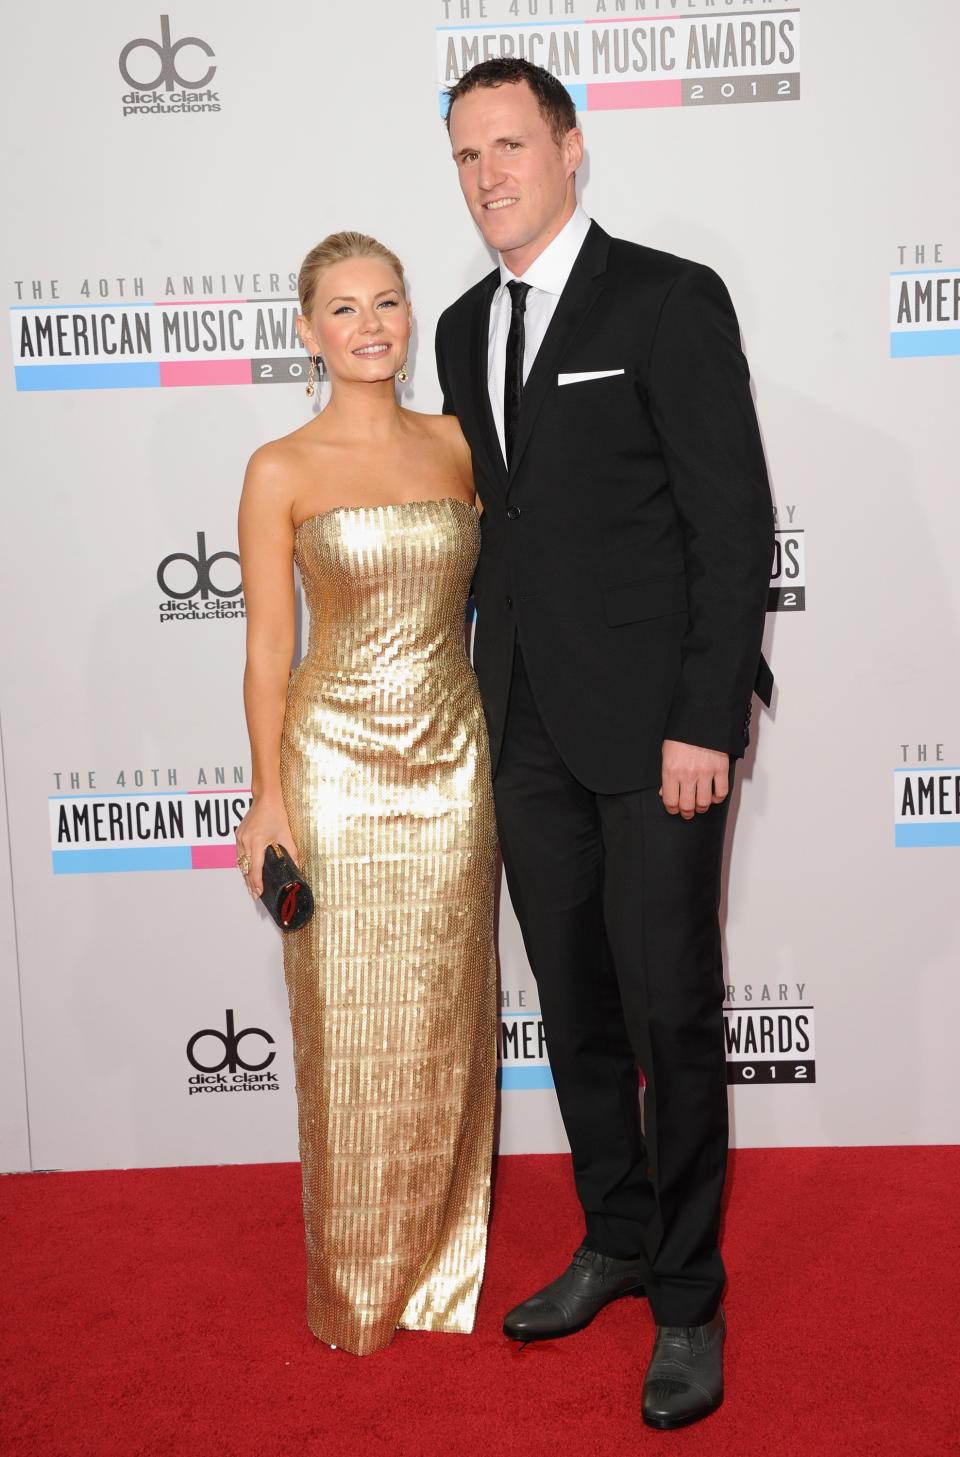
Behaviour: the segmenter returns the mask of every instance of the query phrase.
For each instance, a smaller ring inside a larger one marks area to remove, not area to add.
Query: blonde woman
[[[260,894],[264,847],[278,841],[297,859],[316,898],[314,919],[283,939],[295,1056],[308,1268],[307,1323],[320,1340],[360,1355],[388,1345],[396,1328],[471,1331],[485,1256],[495,1079],[494,827],[487,739],[475,677],[464,648],[464,609],[481,537],[469,453],[455,418],[418,414],[399,406],[394,379],[405,376],[411,314],[400,260],[374,239],[349,231],[328,237],[307,255],[299,275],[300,339],[333,388],[328,405],[299,430],[256,451],[248,466],[240,507],[240,549],[248,622],[244,693],[253,764],[253,805],[238,830],[238,862],[252,896]],[[294,673],[294,562],[300,569],[311,618],[308,651]]]

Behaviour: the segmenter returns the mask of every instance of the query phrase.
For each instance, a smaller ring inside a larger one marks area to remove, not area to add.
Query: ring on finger
[[[243,876],[245,877],[249,874],[251,862],[249,858],[246,854],[242,853],[237,857],[237,864]]]

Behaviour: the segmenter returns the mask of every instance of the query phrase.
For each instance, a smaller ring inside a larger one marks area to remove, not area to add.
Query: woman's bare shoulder
[[[434,442],[461,454],[466,453],[469,457],[469,449],[458,419],[455,415],[439,414],[421,414],[407,411]]]
[[[300,428],[286,435],[264,443],[252,452],[247,465],[246,480],[270,488],[286,482],[296,489],[296,479],[309,465],[321,443],[309,425]]]
[[[255,449],[250,457],[250,464],[255,466],[259,472],[269,473],[287,468],[295,462],[303,458],[304,453],[313,448],[317,442],[306,433],[311,430],[309,425],[298,428],[288,434],[266,442]]]
[[[420,423],[423,428],[431,430],[441,434],[462,434],[458,418],[454,415],[425,413],[410,411],[405,412]]]
[[[278,513],[285,517],[292,517],[295,502],[302,489],[303,481],[310,476],[309,464],[315,445],[304,438],[303,427],[286,435],[264,443],[253,452],[248,461],[244,479],[242,498],[243,507],[248,511],[252,509],[258,514],[264,512],[272,518]]]

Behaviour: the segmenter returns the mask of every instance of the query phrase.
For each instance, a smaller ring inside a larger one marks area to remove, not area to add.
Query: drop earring
[[[308,397],[312,397],[319,382],[326,376],[325,364],[321,355],[311,356],[308,371],[308,380],[305,390]]]
[[[406,383],[410,378],[407,362],[405,360],[397,374],[397,379],[402,383]]]

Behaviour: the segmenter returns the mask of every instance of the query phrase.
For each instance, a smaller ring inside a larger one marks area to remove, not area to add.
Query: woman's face
[[[395,272],[384,259],[355,256],[328,267],[317,278],[310,317],[298,320],[301,339],[310,353],[322,355],[331,381],[374,382],[392,378],[406,361],[412,313]]]

